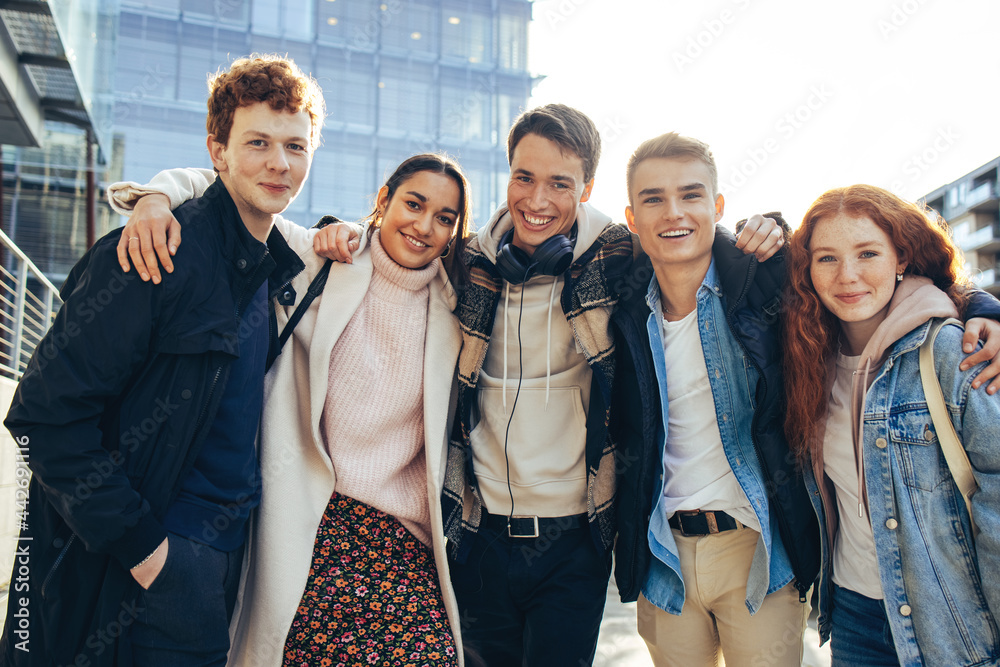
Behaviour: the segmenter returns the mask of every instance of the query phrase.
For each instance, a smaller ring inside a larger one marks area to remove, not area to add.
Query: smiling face
[[[528,133],[518,142],[511,157],[511,173],[508,188],[507,203],[514,226],[513,244],[530,255],[546,240],[558,234],[568,235],[576,219],[579,204],[589,199],[593,181],[585,182],[582,159],[553,141],[536,134]]]
[[[234,201],[247,228],[258,238],[260,229],[268,231],[275,215],[282,212],[298,194],[308,174],[312,157],[310,146],[311,118],[305,110],[295,113],[273,110],[263,101],[236,109],[227,145],[216,142],[213,135],[208,136],[208,147],[215,168]]]
[[[379,191],[377,206],[382,213],[380,221],[380,241],[384,250],[396,263],[406,268],[422,268],[441,255],[456,231],[459,214],[461,193],[457,182],[446,174],[424,171],[418,171],[402,182],[390,199],[387,185]]]
[[[705,163],[695,158],[649,158],[638,164],[633,174],[630,195],[631,204],[626,209],[626,219],[631,230],[639,235],[642,246],[656,268],[669,266],[673,268],[686,267],[693,271],[707,272],[711,261],[711,253],[715,235],[715,223],[723,217],[724,200],[721,194],[713,196],[711,172]]]
[[[821,302],[841,322],[849,348],[844,351],[854,355],[860,354],[877,327],[884,320],[897,283],[896,275],[905,269],[906,263],[901,261],[889,236],[868,217],[851,217],[842,213],[835,216],[819,220],[815,225],[809,244],[810,258],[810,274],[814,288]]]

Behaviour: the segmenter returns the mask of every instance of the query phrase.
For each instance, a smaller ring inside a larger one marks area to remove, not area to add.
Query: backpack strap
[[[278,353],[279,354],[296,326],[310,306],[313,300],[324,290],[333,260],[327,259],[317,275],[310,284],[304,295],[302,300],[296,308],[286,325],[279,336]]]
[[[936,319],[932,322],[927,337],[920,347],[919,356],[920,374],[924,393],[941,449],[953,478],[966,504],[972,528],[973,538],[977,536],[979,531],[972,516],[971,499],[979,488],[974,476],[968,456],[957,434],[947,409],[940,383],[935,370],[933,354],[933,346],[937,335],[942,326],[949,323],[962,324],[956,320],[950,319]]]

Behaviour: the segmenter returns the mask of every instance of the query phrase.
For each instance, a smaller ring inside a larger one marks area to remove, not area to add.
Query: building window
[[[315,75],[319,84],[324,92],[329,122],[341,122],[373,127],[375,120],[375,102],[377,86],[373,57],[367,54],[351,53],[338,49],[320,46],[317,51]]]
[[[379,106],[378,121],[380,130],[396,131],[423,134],[433,133],[433,93],[435,86],[431,67],[414,64],[406,65],[397,61],[383,61],[379,83]]]
[[[119,102],[140,102],[147,99],[175,99],[176,95],[178,61],[178,22],[149,17],[145,18],[123,13],[121,19],[121,27],[119,35],[119,52],[129,56],[120,58],[116,81],[116,91],[119,96]]]
[[[248,0],[182,0],[181,8],[185,16],[191,16],[214,20],[242,23],[246,23],[248,12]],[[176,0],[172,3],[176,5]]]
[[[512,13],[505,11],[500,14],[499,21],[499,63],[501,67],[509,69],[523,70],[527,68],[527,27],[528,17],[521,13]]]
[[[198,102],[205,101],[208,92],[207,81],[209,66],[213,59],[212,46],[214,39],[214,30],[210,27],[188,24],[183,24],[183,32],[180,53],[178,99]]]
[[[442,44],[442,57],[450,59],[455,59],[474,64],[490,64],[492,60],[492,20],[489,12],[472,5],[464,6],[442,5],[441,16]]]
[[[420,52],[433,54],[437,52],[437,26],[435,20],[435,8],[418,1],[384,3],[382,26],[382,47],[389,51],[399,51]]]
[[[324,43],[340,44],[363,50],[373,50],[377,44],[380,26],[384,16],[378,0],[316,0],[318,12],[317,35],[319,40]]]
[[[336,151],[320,151],[316,153],[312,167],[310,180],[313,184],[312,197],[312,211],[320,215],[329,214],[349,220],[358,220],[368,213],[368,206],[376,188],[372,183],[374,157],[369,146],[359,141],[359,145],[342,148]],[[313,219],[309,224],[317,222]]]
[[[452,138],[462,141],[489,141],[490,101],[492,97],[493,79],[491,75],[466,71],[461,74],[442,74],[440,87],[441,93],[440,115],[441,119],[441,133],[443,137]]]
[[[313,0],[254,0],[253,5],[252,21],[254,33],[310,41],[314,38],[314,20],[315,12]],[[218,0],[223,3],[236,0]]]

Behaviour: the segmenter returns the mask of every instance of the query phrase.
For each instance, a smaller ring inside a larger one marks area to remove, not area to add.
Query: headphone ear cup
[[[535,262],[532,257],[512,243],[513,233],[513,228],[501,238],[496,259],[496,266],[503,279],[511,284],[520,284],[533,275]]]
[[[536,265],[536,273],[553,276],[558,276],[565,272],[572,263],[573,255],[573,241],[563,234],[558,234],[544,241],[535,251],[532,258]]]

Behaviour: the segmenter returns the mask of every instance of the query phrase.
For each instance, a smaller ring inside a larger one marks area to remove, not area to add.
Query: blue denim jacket
[[[971,390],[971,382],[983,365],[961,373],[958,369],[962,358],[960,326],[943,326],[934,344],[936,369],[952,421],[966,449],[981,489],[973,496],[973,511],[981,533],[973,544],[968,514],[942,454],[921,386],[918,349],[928,333],[928,322],[899,339],[890,350],[886,362],[868,390],[864,414],[863,452],[869,511],[873,528],[878,566],[887,614],[901,665],[1000,665],[1000,636],[995,614],[1000,610],[1000,397],[987,395],[983,388]],[[820,578],[820,634],[824,643],[830,635],[831,547],[827,530],[822,530],[822,568]],[[821,492],[811,466],[805,480],[822,526],[827,526]]]
[[[724,299],[714,260],[697,293],[697,310],[698,324],[722,442],[730,466],[750,502],[762,528],[760,540],[752,562],[748,579],[746,603],[750,613],[756,613],[766,595],[787,585],[793,578],[792,568],[777,530],[777,518],[768,511],[767,491],[761,466],[751,435],[757,372],[732,334],[726,319]],[[667,377],[660,325],[662,314],[658,284],[654,275],[650,283],[646,298],[651,312],[646,324],[661,398],[662,417],[657,438],[661,448],[658,479],[648,533],[649,544],[653,557],[641,592],[654,605],[673,614],[681,614],[685,594],[677,548],[663,508],[663,486],[662,447],[666,445],[664,425],[668,423]]]

